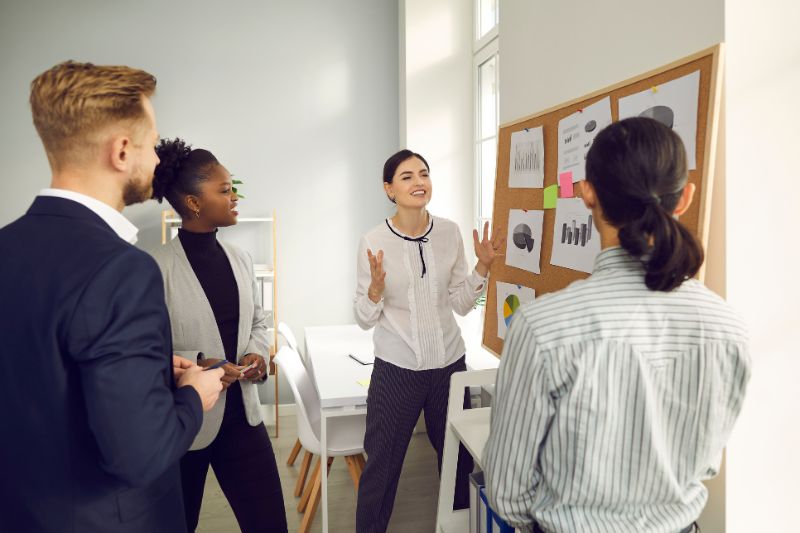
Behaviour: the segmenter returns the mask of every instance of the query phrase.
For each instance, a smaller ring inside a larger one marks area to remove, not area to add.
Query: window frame
[[[485,221],[491,222],[492,213],[483,213],[482,208],[484,191],[482,171],[483,165],[482,147],[484,142],[490,140],[493,136],[483,137],[482,133],[481,66],[495,57],[495,117],[496,125],[493,137],[495,141],[495,160],[497,156],[497,141],[499,122],[499,71],[500,67],[499,28],[497,24],[481,38],[475,39],[473,46],[473,145],[474,179],[475,188],[473,212],[477,227],[481,227]],[[474,4],[475,12],[475,35],[479,33],[480,21],[480,0],[475,0]]]

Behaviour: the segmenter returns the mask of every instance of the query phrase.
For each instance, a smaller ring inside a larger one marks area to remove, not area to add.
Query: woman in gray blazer
[[[262,419],[256,385],[267,377],[267,366],[264,356],[269,351],[266,322],[260,303],[251,260],[247,253],[216,238],[217,228],[237,224],[237,199],[230,174],[209,151],[192,148],[179,139],[162,141],[156,150],[160,159],[153,182],[153,195],[160,203],[165,197],[183,220],[178,236],[153,254],[162,272],[175,352],[203,366],[224,363],[226,389],[213,409],[205,414],[201,430],[181,463],[182,482],[188,531],[194,531],[197,526],[207,470],[211,466],[243,532],[285,532],[287,528],[282,492],[273,450]]]

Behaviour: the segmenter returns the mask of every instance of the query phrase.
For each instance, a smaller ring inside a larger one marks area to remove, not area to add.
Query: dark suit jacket
[[[51,197],[38,197],[24,216],[0,230],[0,508],[0,532],[185,532],[178,460],[190,446],[203,421],[199,394],[191,387],[176,389],[172,372],[170,327],[159,268],[150,256],[120,239],[98,215],[75,201]]]

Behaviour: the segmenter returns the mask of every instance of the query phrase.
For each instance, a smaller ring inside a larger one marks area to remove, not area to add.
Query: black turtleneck
[[[190,264],[200,283],[211,306],[220,334],[226,357],[229,361],[236,363],[236,351],[238,339],[239,307],[238,288],[229,259],[216,237],[216,231],[209,233],[193,233],[180,228],[178,235]],[[218,357],[222,354],[205,354],[210,357]]]

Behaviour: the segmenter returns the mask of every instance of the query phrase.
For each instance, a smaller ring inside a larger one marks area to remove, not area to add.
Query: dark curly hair
[[[173,140],[161,139],[156,149],[160,162],[155,169],[153,183],[153,198],[161,203],[165,197],[172,207],[184,218],[191,215],[183,199],[188,195],[200,195],[199,185],[208,178],[213,165],[219,165],[218,161],[210,151],[202,149],[193,149],[183,140],[177,137]]]
[[[643,258],[646,270],[645,282],[649,289],[669,292],[697,273],[705,258],[702,246],[691,232],[672,216],[688,180],[686,152],[682,141],[676,133],[656,120],[636,117],[614,123],[602,130],[594,140],[586,158],[586,179],[594,188],[605,218],[617,229],[620,245],[634,256]]]

